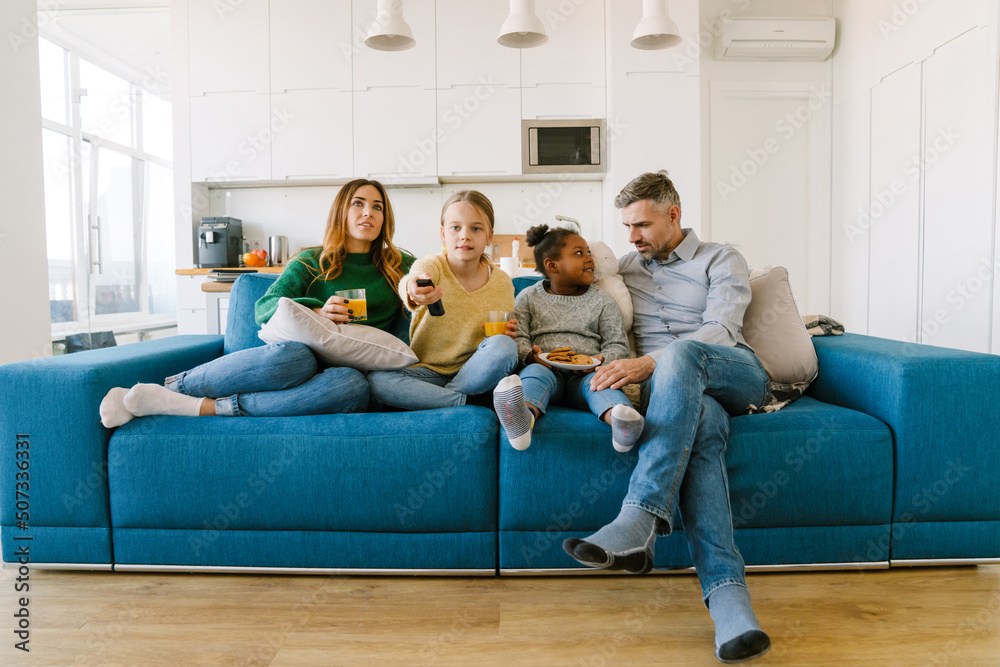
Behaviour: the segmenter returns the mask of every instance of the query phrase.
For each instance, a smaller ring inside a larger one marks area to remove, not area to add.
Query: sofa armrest
[[[13,561],[14,536],[25,530],[15,528],[20,508],[28,507],[27,533],[34,533],[31,545],[32,562],[97,562],[110,562],[110,543],[74,545],[71,549],[64,543],[83,539],[92,542],[96,536],[108,533],[109,515],[106,454],[111,431],[100,424],[98,408],[107,391],[115,386],[129,387],[138,382],[162,383],[164,378],[216,358],[222,354],[223,336],[180,336],[11,364],[0,365],[0,530],[4,561]],[[101,531],[75,531],[75,538],[66,538],[71,531],[55,530],[69,528],[105,528]],[[19,508],[14,501],[19,489],[28,499]],[[18,469],[17,463],[27,460],[28,464]]]
[[[903,523],[919,522],[1000,521],[1000,486],[996,482],[1000,457],[1000,432],[995,421],[1000,400],[1000,356],[895,341],[854,334],[840,336],[813,338],[819,361],[819,375],[808,391],[816,399],[872,415],[891,427],[895,451],[895,485],[893,521]]]

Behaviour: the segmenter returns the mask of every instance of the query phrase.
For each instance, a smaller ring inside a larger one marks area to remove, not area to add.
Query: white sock
[[[135,416],[160,415],[187,416],[198,416],[203,399],[176,393],[160,385],[152,384],[136,384],[127,394],[124,398],[124,407]]]
[[[524,400],[521,381],[518,375],[512,375],[502,379],[494,391],[494,407],[506,435],[512,447],[520,451],[525,450],[530,446],[534,417]]]
[[[115,387],[109,391],[100,404],[99,412],[101,419],[101,423],[107,428],[112,428],[120,426],[132,420],[136,416],[126,409],[123,400],[129,389],[121,387]]]
[[[631,450],[641,435],[644,425],[644,418],[633,407],[619,404],[613,407],[611,411],[611,425],[613,433],[613,446],[616,451],[625,453]]]

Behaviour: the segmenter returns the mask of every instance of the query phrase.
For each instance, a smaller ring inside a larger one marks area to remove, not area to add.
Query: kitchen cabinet
[[[581,84],[558,84],[541,86],[534,88],[522,88],[521,115],[523,119],[570,118],[606,118],[606,88]]]
[[[441,177],[456,176],[514,175],[521,173],[521,133],[519,113],[520,90],[503,86],[470,85],[437,91],[437,122],[439,143],[438,172]]]
[[[380,51],[366,47],[364,41],[369,26],[374,22],[376,15],[376,0],[354,0],[352,24],[353,72],[354,90],[363,91],[374,88],[412,86],[428,89],[435,88],[435,9],[434,0],[409,0],[401,3],[403,17],[411,28],[416,44],[409,50],[392,52]]]
[[[424,178],[437,176],[438,151],[435,103],[437,91],[413,87],[409,88],[379,88],[353,93],[354,113],[354,170],[357,177],[384,178]]]
[[[353,175],[352,126],[352,95],[351,91],[317,90],[270,95],[271,116],[287,118],[287,125],[281,132],[274,131],[271,155],[272,162],[271,175],[272,180],[319,179],[326,178],[348,178]]]
[[[473,2],[466,0],[437,0],[437,88],[448,88],[459,85],[499,84],[514,88],[520,85],[520,50],[502,46],[496,41],[501,26],[509,13],[509,0],[484,0]]]
[[[266,180],[271,178],[271,145],[275,135],[291,123],[287,117],[271,116],[269,95],[250,93],[218,93],[190,99],[191,126],[191,177],[194,182],[220,182]]]
[[[270,91],[275,94],[297,91],[325,89],[347,91],[351,90],[353,53],[356,49],[353,32],[351,0],[276,0],[270,4]]]
[[[267,93],[269,88],[269,0],[216,1],[204,0],[192,0],[188,5],[188,36],[190,63],[190,96],[199,96],[206,93],[229,92],[246,92]]]
[[[521,86],[528,87],[570,83],[601,87],[606,85],[605,70],[605,3],[593,0],[581,3],[558,0],[536,0],[536,11],[545,26],[549,41],[543,47],[523,49],[521,53]]]

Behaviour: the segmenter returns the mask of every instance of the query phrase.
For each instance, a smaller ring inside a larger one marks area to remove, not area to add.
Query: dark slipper
[[[764,655],[769,651],[771,643],[767,634],[759,630],[751,630],[723,644],[717,651],[717,656],[720,661],[731,664],[755,659]]]

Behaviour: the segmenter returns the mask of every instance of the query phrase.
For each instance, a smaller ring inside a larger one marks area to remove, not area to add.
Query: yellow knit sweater
[[[442,374],[456,373],[475,351],[484,338],[483,322],[488,310],[514,310],[514,290],[512,281],[506,273],[493,268],[486,285],[469,293],[455,277],[444,254],[430,255],[416,261],[407,276],[402,279],[398,287],[401,300],[411,312],[410,347],[421,361],[413,366],[426,367]],[[424,305],[414,309],[406,291],[406,285],[411,278],[420,273],[431,275],[434,284],[442,287],[444,291],[442,301],[445,311],[443,316],[431,316]]]

